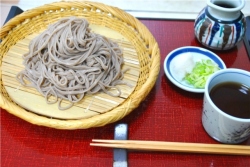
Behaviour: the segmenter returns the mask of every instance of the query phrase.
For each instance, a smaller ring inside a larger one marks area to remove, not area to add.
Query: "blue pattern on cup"
[[[236,19],[229,21],[225,21],[218,19],[214,18],[209,12],[207,8],[209,7],[205,7],[200,13],[195,21],[194,26],[195,35],[198,41],[205,46],[212,49],[219,50],[226,50],[230,49],[234,47],[240,42],[241,42],[245,34],[246,29],[244,28],[246,27],[245,18],[243,14],[241,13],[239,17]]]

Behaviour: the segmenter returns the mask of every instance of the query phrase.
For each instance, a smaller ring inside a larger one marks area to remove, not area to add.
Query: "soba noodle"
[[[24,63],[25,69],[17,74],[17,79],[22,85],[36,88],[45,98],[48,104],[54,103],[58,102],[58,108],[62,110],[70,108],[74,103],[78,102],[87,94],[93,94],[97,92],[102,91],[112,96],[118,96],[122,93],[119,88],[114,86],[118,84],[125,84],[122,80],[124,71],[120,70],[123,63],[122,51],[119,47],[118,44],[103,36],[91,32],[88,21],[81,18],[71,17],[60,20],[54,24],[50,25],[48,29],[32,40],[29,46],[29,52],[24,55]],[[62,100],[67,100],[72,103],[64,108],[61,104]],[[118,93],[112,93],[107,89],[115,88]],[[56,98],[52,100],[51,96]]]

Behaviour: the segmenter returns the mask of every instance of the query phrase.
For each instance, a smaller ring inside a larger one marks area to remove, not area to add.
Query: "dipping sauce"
[[[250,87],[247,86],[236,82],[225,82],[217,85],[212,88],[210,92],[210,97],[213,102],[219,109],[228,114],[235,117],[246,119],[250,119]]]
[[[225,8],[234,8],[236,7],[232,4],[225,3],[221,2],[217,2],[213,4],[215,4],[215,5]]]

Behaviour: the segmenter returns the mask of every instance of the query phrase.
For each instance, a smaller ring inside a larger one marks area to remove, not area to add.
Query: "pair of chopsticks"
[[[194,153],[215,154],[219,154],[240,155],[250,155],[250,146],[242,145],[217,144],[213,144],[193,143],[171,142],[151,141],[127,140],[109,140],[93,139],[92,142],[94,143],[90,143],[90,146],[108,147],[113,148],[120,148],[132,150],[154,151],[178,152]]]

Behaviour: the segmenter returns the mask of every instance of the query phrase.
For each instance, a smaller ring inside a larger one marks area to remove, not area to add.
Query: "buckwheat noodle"
[[[29,52],[23,56],[25,69],[17,74],[17,79],[22,85],[36,88],[45,98],[48,104],[52,104],[58,102],[58,107],[61,111],[72,107],[74,103],[78,102],[87,94],[93,94],[97,92],[102,91],[112,96],[118,96],[122,93],[119,88],[114,86],[118,84],[127,84],[122,81],[124,71],[120,70],[123,63],[122,51],[119,47],[118,44],[105,37],[95,33],[91,32],[88,21],[81,18],[71,17],[60,20],[54,24],[50,25],[47,30],[46,30],[33,40],[31,42],[29,46]],[[65,107],[61,105],[62,100],[67,100],[71,103]],[[108,89],[111,88],[115,88],[118,93],[111,93]],[[56,98],[52,100],[51,96]]]

